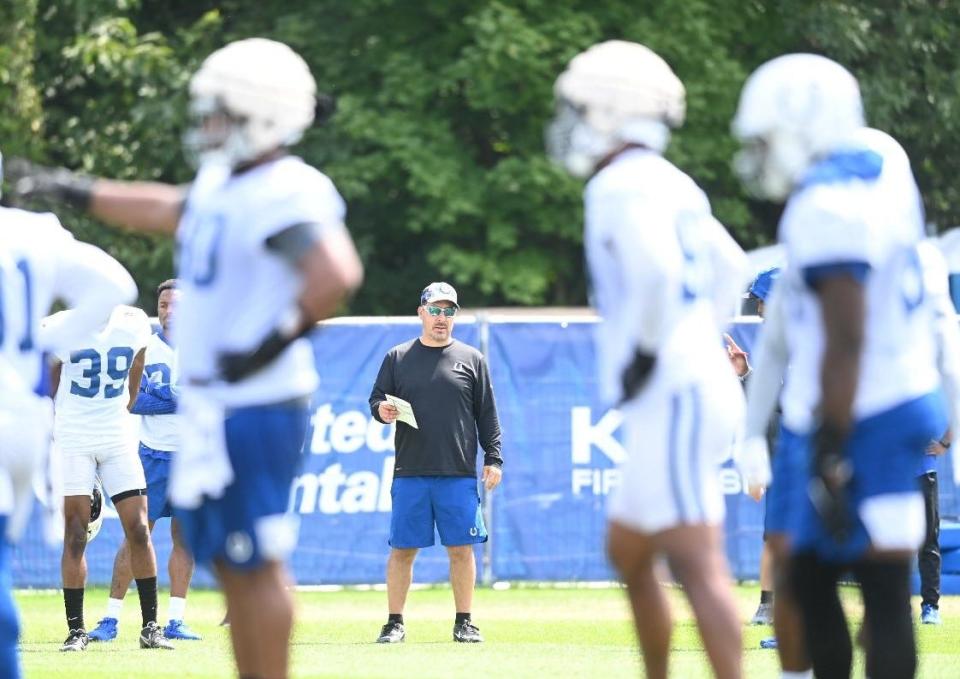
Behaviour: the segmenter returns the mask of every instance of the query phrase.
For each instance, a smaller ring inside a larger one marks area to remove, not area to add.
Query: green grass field
[[[487,642],[472,647],[451,642],[453,607],[451,590],[440,587],[411,592],[406,613],[407,641],[403,645],[383,646],[372,643],[385,619],[385,593],[377,591],[298,592],[298,622],[293,639],[293,677],[503,677],[616,677],[640,675],[640,663],[624,595],[619,589],[549,588],[518,587],[502,591],[479,589],[473,615]],[[20,591],[17,597],[23,624],[22,659],[26,677],[61,677],[98,679],[130,677],[229,677],[233,672],[227,628],[217,627],[224,611],[219,593],[203,591],[190,592],[187,621],[206,637],[203,642],[179,642],[175,651],[143,651],[138,648],[139,613],[134,592],[127,596],[119,639],[107,644],[92,644],[82,655],[57,652],[66,633],[60,592]],[[942,601],[943,627],[918,626],[921,660],[919,676],[927,679],[960,677],[960,596]],[[685,678],[710,676],[698,634],[679,590],[671,590],[676,620],[670,675]],[[772,633],[769,628],[744,627],[745,677],[775,677],[778,669],[775,652],[758,649],[759,640]],[[85,613],[91,628],[105,609],[106,591],[101,589],[87,592]],[[756,606],[758,588],[745,586],[736,588],[743,620],[748,619]],[[848,611],[857,622],[861,613],[855,588],[844,591]],[[165,608],[166,593],[161,595],[161,616]]]

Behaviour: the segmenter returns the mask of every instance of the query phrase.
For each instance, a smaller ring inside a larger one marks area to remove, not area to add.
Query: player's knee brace
[[[811,552],[794,554],[790,564],[792,593],[802,614],[804,631],[815,676],[819,679],[849,678],[852,663],[852,646],[846,622],[836,588],[839,569],[836,565],[823,562]]]
[[[913,677],[917,667],[917,658],[910,606],[909,575],[909,563],[905,561],[866,561],[856,567],[855,573],[860,583],[865,606],[865,622],[868,638],[866,643],[868,676],[872,679],[899,679]]]

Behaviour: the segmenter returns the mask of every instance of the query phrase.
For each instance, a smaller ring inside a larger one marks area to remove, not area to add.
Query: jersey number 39
[[[134,353],[132,347],[113,347],[106,352],[106,369],[102,372],[103,363],[102,356],[96,349],[84,349],[72,352],[69,359],[72,364],[80,364],[82,368],[81,378],[86,381],[86,385],[76,381],[71,382],[70,393],[85,398],[95,398],[100,391],[101,383],[105,382],[103,390],[103,397],[108,399],[117,397],[124,392],[124,383],[132,365]]]

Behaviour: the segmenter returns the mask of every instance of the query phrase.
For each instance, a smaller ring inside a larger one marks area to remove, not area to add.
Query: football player
[[[3,554],[21,533],[31,513],[34,471],[47,460],[52,423],[44,350],[51,349],[50,338],[40,335],[40,321],[57,298],[73,309],[69,321],[61,326],[61,339],[68,342],[91,331],[114,306],[134,300],[137,286],[121,265],[97,247],[74,240],[53,214],[40,214],[0,206],[0,310],[0,509],[0,676],[20,677],[17,649],[19,625],[11,591],[10,557]],[[62,531],[62,517],[55,511],[56,531]],[[59,498],[49,502],[50,507],[59,506]]]
[[[128,412],[135,402],[144,364],[145,346],[151,332],[148,318],[141,309],[118,305],[98,329],[71,346],[57,349],[53,372],[55,403],[54,439],[63,459],[63,482],[65,529],[62,563],[63,589],[69,635],[60,650],[83,651],[89,642],[84,623],[83,608],[86,568],[87,525],[90,519],[90,498],[96,477],[100,478],[118,513],[131,554],[131,569],[137,584],[142,613],[141,647],[171,649],[156,621],[157,597],[156,560],[148,528],[146,486],[143,468],[135,452],[138,425],[137,418]],[[44,332],[56,336],[60,326],[73,312],[64,310],[44,320]]]
[[[168,564],[171,590],[168,611],[168,622],[163,631],[165,638],[183,640],[200,640],[199,636],[184,623],[186,596],[194,568],[194,560],[184,542],[179,522],[173,517],[167,494],[171,458],[177,448],[179,434],[176,413],[179,388],[177,383],[178,363],[170,332],[177,296],[176,281],[171,279],[158,285],[157,313],[161,330],[152,334],[147,342],[143,375],[137,399],[131,412],[141,416],[139,454],[146,478],[148,501],[148,519],[151,533],[158,519],[171,517],[170,530],[173,545]],[[125,541],[118,550],[115,560],[106,615],[89,634],[91,641],[110,641],[116,637],[123,600],[132,579],[129,549]]]
[[[173,458],[169,495],[197,562],[212,563],[227,599],[235,657],[240,676],[286,677],[293,609],[284,562],[296,544],[295,517],[286,513],[292,481],[299,468],[309,399],[318,384],[311,347],[304,337],[319,319],[328,317],[362,278],[362,267],[344,222],[345,205],[329,178],[286,151],[314,121],[318,100],[315,81],[305,61],[285,44],[256,38],[231,43],[208,56],[190,82],[190,108],[197,122],[185,141],[200,163],[196,179],[186,192],[173,185],[97,180],[22,164],[15,186],[21,193],[55,196],[86,208],[101,221],[149,232],[176,235],[178,242],[178,278],[182,294],[173,331],[180,362],[182,447]]]
[[[623,410],[627,459],[622,466],[623,484],[609,500],[608,551],[628,590],[648,677],[666,678],[672,624],[666,596],[657,580],[655,562],[664,554],[691,603],[715,675],[726,678],[741,676],[741,634],[720,532],[725,507],[716,466],[730,446],[743,411],[743,394],[721,342],[720,322],[732,313],[747,282],[746,257],[712,213],[707,197],[694,181],[663,157],[672,129],[684,122],[685,88],[664,60],[641,44],[613,41],[599,44],[576,56],[555,83],[557,113],[547,133],[548,152],[575,176],[590,177],[585,190],[585,246],[595,304],[602,318],[596,337],[602,395]]]
[[[865,129],[858,80],[839,64],[818,55],[796,54],[779,57],[757,68],[745,84],[732,126],[743,147],[734,164],[745,184],[760,197],[787,202],[778,232],[788,263],[775,294],[782,291],[784,338],[790,369],[782,392],[783,434],[775,465],[783,454],[799,506],[788,530],[792,551],[790,573],[815,676],[849,677],[852,658],[851,640],[836,588],[838,576],[850,569],[860,582],[865,609],[866,671],[870,677],[911,677],[916,669],[916,651],[910,611],[909,564],[924,535],[924,507],[914,473],[928,442],[941,434],[946,423],[938,396],[936,309],[930,304],[919,249],[925,234],[921,200],[905,153],[890,136]]]

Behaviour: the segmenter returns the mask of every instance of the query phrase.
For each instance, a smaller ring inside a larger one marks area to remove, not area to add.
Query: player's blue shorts
[[[391,490],[392,510],[389,543],[391,547],[403,549],[428,547],[435,544],[434,525],[439,533],[442,546],[454,546],[486,542],[488,535],[483,520],[477,481],[475,477],[416,476],[412,477],[394,477]]]
[[[772,458],[772,481],[767,491],[764,524],[765,535],[782,534],[789,538],[796,531],[798,511],[805,495],[809,464],[807,458],[809,451],[809,445],[805,437],[797,434],[781,424],[776,446],[776,451]]]
[[[188,545],[199,564],[219,561],[236,570],[252,570],[268,561],[284,561],[296,545],[299,518],[287,512],[292,484],[302,465],[302,451],[308,417],[306,401],[298,400],[274,405],[248,407],[229,410],[225,422],[226,443],[235,478],[219,499],[207,499],[195,510],[176,510],[175,515],[180,522]]]
[[[853,468],[853,474],[847,490],[849,512],[854,524],[849,539],[840,545],[827,534],[807,493],[803,493],[803,501],[799,508],[795,550],[812,550],[823,559],[836,562],[851,562],[861,558],[870,545],[870,537],[858,511],[865,500],[876,496],[919,492],[916,471],[928,443],[941,435],[946,427],[946,420],[941,399],[932,393],[901,404],[889,410],[862,420],[856,424],[846,449]],[[810,436],[802,438],[810,458]]]
[[[171,452],[153,449],[140,442],[139,447],[139,453],[146,481],[148,506],[148,520],[154,522],[161,518],[172,517],[172,507],[167,496],[168,483],[170,474]]]

